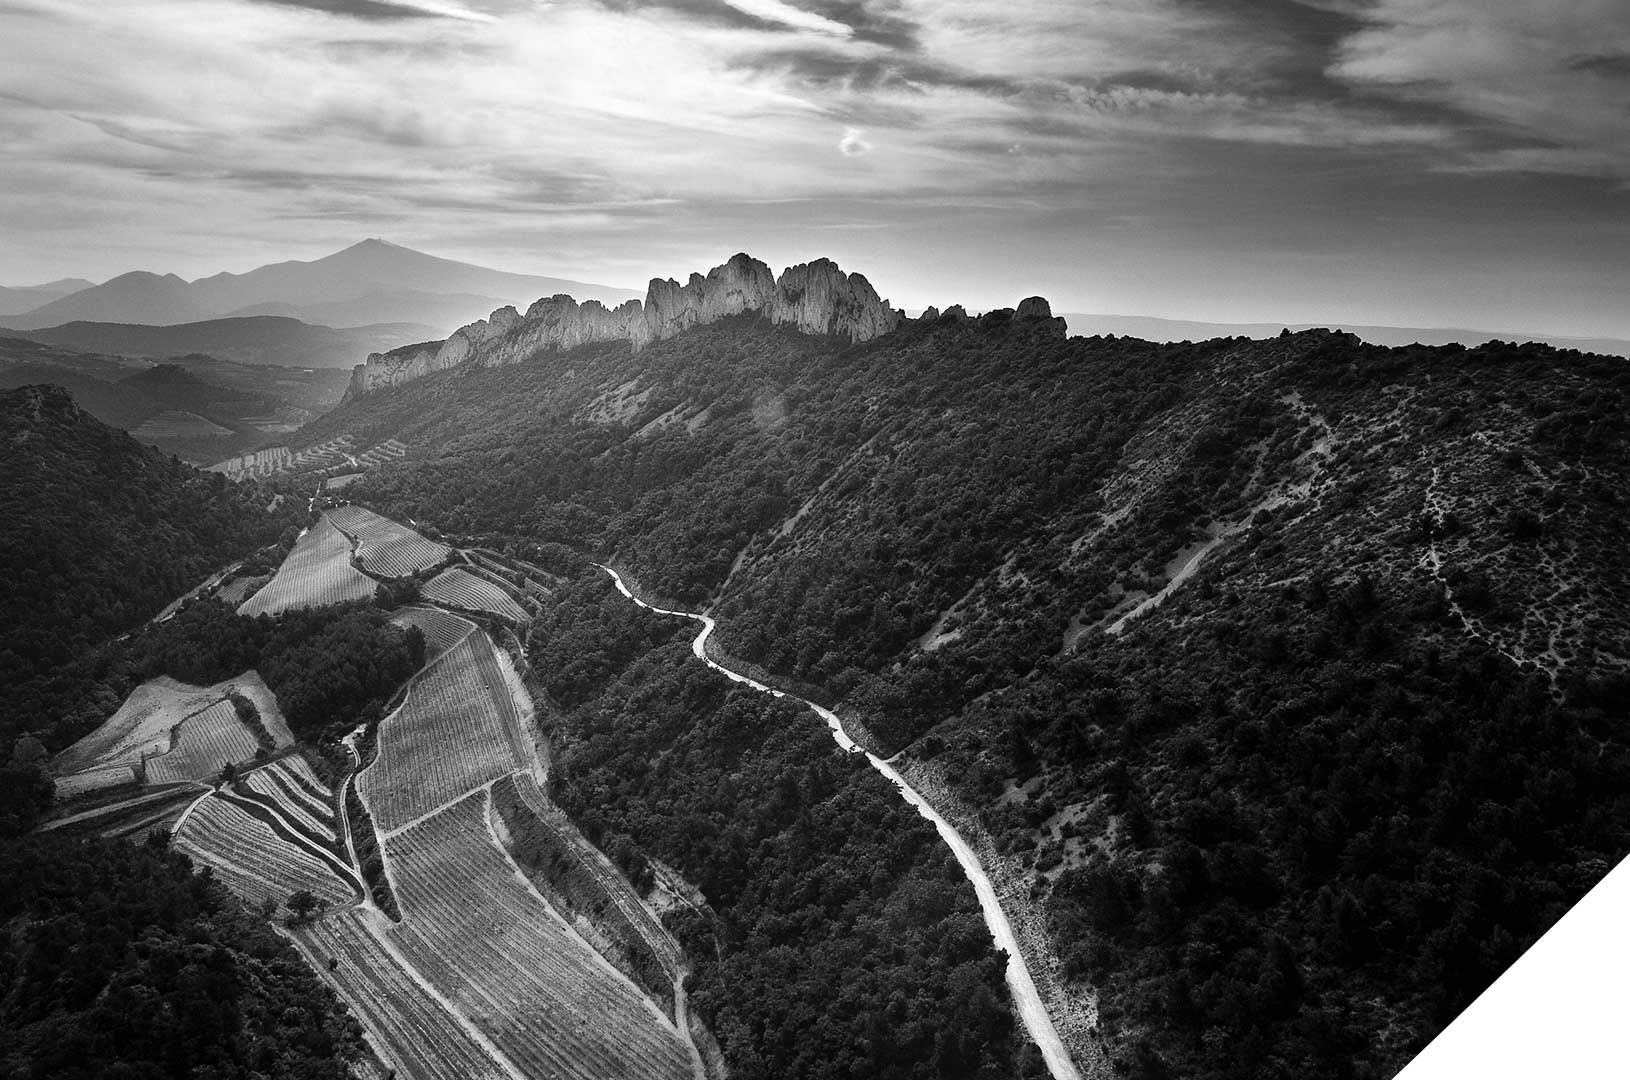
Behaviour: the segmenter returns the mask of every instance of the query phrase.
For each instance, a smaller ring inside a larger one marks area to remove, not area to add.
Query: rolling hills
[[[381,323],[336,329],[281,316],[257,315],[163,325],[76,321],[34,330],[13,332],[19,337],[80,352],[160,359],[203,353],[220,360],[239,364],[323,368],[348,368],[369,352],[423,339],[431,333],[431,327],[417,323]]]
[[[1385,349],[1330,331],[1173,345],[1060,337],[1051,322],[1006,314],[925,319],[858,345],[734,315],[634,351],[617,341],[459,365],[359,397],[309,426],[295,441],[401,439],[414,453],[346,489],[351,498],[566,569],[579,552],[616,560],[654,594],[717,616],[723,653],[834,706],[971,835],[1002,886],[1033,903],[1037,959],[1056,962],[1066,996],[1096,996],[1103,1047],[1134,1076],[1390,1075],[1630,848],[1630,745],[1620,723],[1630,661],[1622,495],[1630,468],[1623,408],[1630,372],[1620,360],[1538,345]],[[610,747],[582,752],[660,668],[649,644],[624,643],[587,591],[569,618],[547,619],[531,636],[565,711],[560,769],[569,807],[661,863],[685,848],[661,808],[696,792],[666,771],[633,781]],[[730,882],[725,853],[691,851],[692,870]]]
[[[0,334],[0,388],[50,384],[67,389],[81,406],[104,423],[132,432],[140,440],[203,466],[276,440],[335,403],[342,394],[347,380],[344,371],[237,363],[199,354],[172,357],[159,363],[145,358],[78,351],[65,347]]]

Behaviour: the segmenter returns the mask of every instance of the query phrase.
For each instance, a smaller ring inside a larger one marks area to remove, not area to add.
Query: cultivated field
[[[431,568],[447,559],[453,550],[446,545],[428,540],[413,530],[358,506],[344,505],[329,511],[326,517],[355,541],[358,562],[367,572],[388,578],[405,577]]]
[[[332,794],[312,777],[309,783],[300,776],[300,765],[309,776],[310,769],[299,757],[290,757],[253,771],[244,778],[244,784],[250,791],[272,803],[293,826],[320,844],[337,848],[337,827],[332,804]]]
[[[375,581],[357,570],[350,563],[350,540],[325,516],[301,537],[271,581],[237,609],[240,615],[274,614],[302,607],[316,607],[371,598],[377,586]]]
[[[408,449],[406,445],[393,438],[372,448],[357,457],[359,464],[370,467],[380,465],[397,460],[404,456]]]
[[[169,410],[153,416],[131,431],[131,435],[140,441],[164,438],[184,438],[232,435],[231,429],[218,425],[195,413],[177,410]]]
[[[168,752],[147,759],[147,781],[156,784],[195,780],[206,780],[216,776],[227,763],[239,764],[252,760],[261,746],[255,735],[239,718],[231,700],[224,699],[188,717],[175,729],[173,746]]]
[[[431,663],[460,642],[467,635],[476,629],[475,624],[465,618],[437,608],[423,607],[411,607],[398,610],[391,618],[392,622],[404,627],[417,626],[426,638],[426,664]]]
[[[40,825],[41,831],[65,830],[75,834],[95,832],[105,836],[121,834],[136,825],[177,813],[189,803],[209,790],[204,786],[186,784],[157,789],[143,789],[129,797],[49,820]]]
[[[237,718],[226,696],[233,690],[253,701],[276,746],[292,745],[293,738],[270,690],[253,670],[210,687],[197,687],[162,676],[136,688],[117,711],[93,732],[63,751],[53,763],[60,795],[68,798],[117,783],[115,766],[137,766],[146,758],[149,765],[148,783],[159,783],[202,778],[213,775],[227,759],[239,763],[253,757],[258,745],[253,734]]]
[[[164,676],[138,686],[113,715],[94,731],[64,750],[53,763],[53,771],[60,776],[114,764],[137,764],[144,758],[170,750],[172,730],[189,715],[204,709],[225,696],[226,683],[210,687],[195,687]]]
[[[525,622],[531,617],[504,589],[494,583],[458,567],[451,567],[438,574],[422,586],[421,593],[428,600],[468,611],[484,612],[517,623]]]
[[[332,913],[293,933],[293,938],[314,969],[333,985],[364,1025],[377,1052],[405,1080],[513,1080],[445,1002],[416,980],[381,940],[388,922],[378,912],[362,909],[346,909]]]
[[[487,821],[488,797],[483,790],[384,841],[404,919],[389,935],[405,957],[444,995],[459,1002],[471,1021],[527,1075],[569,1078],[689,1078],[692,1074],[690,1053],[674,1028],[638,990],[580,939],[530,887],[495,843]]]
[[[378,757],[358,778],[358,792],[367,802],[379,831],[387,833],[481,785],[525,767],[530,758],[519,737],[513,703],[485,632],[475,631],[426,669],[415,680],[402,707],[381,722],[378,735]]]
[[[356,898],[356,890],[319,857],[275,833],[272,828],[237,805],[217,796],[206,797],[189,813],[173,839],[176,847],[213,868],[216,878],[253,906],[269,898],[282,905],[292,893],[305,888],[331,904],[347,903]]]
[[[274,745],[279,748],[293,745],[295,741],[273,693],[256,671],[251,669],[232,680],[231,689],[250,700],[256,707],[262,723],[274,741]]]
[[[60,799],[69,799],[127,784],[135,784],[138,778],[135,767],[129,764],[114,764],[84,770],[56,779],[56,796]]]
[[[347,434],[306,448],[284,460],[281,468],[289,471],[331,468],[352,461],[349,451],[354,441],[353,437]]]

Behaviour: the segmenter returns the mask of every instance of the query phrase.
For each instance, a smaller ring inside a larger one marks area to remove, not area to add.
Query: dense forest
[[[996,867],[1043,906],[1068,979],[1101,990],[1103,1033],[1119,1065],[1138,1076],[1389,1076],[1630,848],[1630,808],[1622,797],[1630,690],[1630,556],[1620,543],[1630,482],[1624,361],[1531,345],[1386,349],[1328,332],[1171,345],[1102,338],[1060,341],[1034,327],[917,323],[860,347],[807,338],[741,317],[696,330],[639,353],[598,345],[505,368],[449,371],[348,404],[307,432],[407,441],[411,458],[347,490],[361,501],[548,562],[565,547],[619,563],[657,596],[714,609],[720,647],[861,719],[882,752],[904,751],[907,769],[956,793],[952,812],[985,838]],[[650,643],[617,616],[552,626],[555,689],[568,710],[596,709],[597,688]],[[616,796],[650,799],[662,776],[629,758]],[[563,755],[562,799],[600,766],[577,750]],[[603,823],[659,851],[660,825]],[[692,856],[697,874],[724,872],[717,854]],[[594,816],[600,792],[571,805]]]
[[[141,623],[225,564],[273,541],[301,522],[304,507],[284,499],[284,508],[268,512],[273,496],[255,485],[230,484],[224,476],[201,472],[108,427],[81,410],[66,392],[52,386],[0,391],[0,439],[7,447],[7,466],[0,481],[0,606],[9,614],[0,630],[0,714],[14,710],[11,690],[74,659],[87,648]]]
[[[0,1074],[31,1080],[160,1080],[166,1078],[349,1080],[352,1064],[365,1056],[360,1027],[293,949],[262,920],[250,914],[204,871],[196,873],[185,856],[169,851],[160,839],[140,845],[122,841],[70,840],[43,836],[0,842],[0,1069]]]
[[[552,795],[636,882],[651,883],[654,860],[677,871],[705,897],[705,904],[668,915],[696,968],[689,998],[722,1044],[734,1078],[898,1078],[1039,1076],[1040,1059],[1018,1059],[1002,966],[962,872],[935,833],[863,760],[837,750],[826,731],[803,710],[740,687],[694,662],[688,649],[687,622],[650,614],[615,595],[604,576],[592,571],[562,589],[556,605],[530,636],[535,665],[552,696],[570,705],[555,718]]]
[[[212,598],[190,601],[172,617],[86,651],[73,661],[14,690],[14,711],[0,719],[0,742],[30,735],[54,754],[96,728],[138,684],[161,675],[204,686],[256,669],[265,680],[297,739],[314,743],[331,741],[369,717],[377,718],[384,704],[423,663],[425,646],[421,631],[392,625],[386,613],[365,602],[251,617],[239,616],[229,607]]]

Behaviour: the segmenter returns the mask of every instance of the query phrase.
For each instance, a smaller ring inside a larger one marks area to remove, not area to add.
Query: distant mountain
[[[640,296],[637,292],[571,280],[509,273],[434,256],[372,238],[319,260],[276,263],[241,274],[223,273],[189,282],[176,276],[134,271],[5,319],[12,328],[30,330],[81,321],[169,325],[243,314],[279,314],[318,323],[398,321],[428,322],[443,335],[503,304],[527,305],[541,297],[567,292],[580,300],[595,299],[611,305]]]
[[[73,293],[91,287],[94,283],[83,279],[66,278],[38,285],[9,287],[0,287],[0,316],[19,314],[29,311]]]
[[[411,323],[363,325],[340,330],[324,325],[312,325],[291,317],[263,315],[164,325],[94,322],[74,322],[48,328],[17,332],[17,336],[72,349],[107,354],[161,358],[200,353],[240,363],[306,367],[350,367],[372,352],[423,339],[434,333],[429,326]]]
[[[212,313],[192,295],[188,283],[174,274],[162,275],[136,270],[33,309],[25,314],[7,318],[7,324],[19,329],[46,327],[75,320],[114,322],[182,323],[205,318]]]
[[[223,411],[228,409],[267,412],[277,409],[281,403],[274,398],[244,390],[222,387],[208,382],[183,366],[167,362],[120,380],[119,387],[134,389],[173,408],[205,413]]]
[[[1343,322],[1301,323],[1218,323],[1106,314],[1065,313],[1070,335],[1093,336],[1128,336],[1154,342],[1202,341],[1240,336],[1256,339],[1275,337],[1287,329],[1294,333],[1310,329],[1327,328],[1351,333],[1372,344],[1395,347],[1417,344],[1436,346],[1457,343],[1472,347],[1495,339],[1518,343],[1536,341],[1557,347],[1617,356],[1630,356],[1630,340],[1566,337],[1517,331],[1497,331],[1457,328],[1421,328],[1378,326]]]
[[[426,327],[436,333],[444,333],[443,328],[450,325],[463,325],[471,320],[468,316],[471,311],[485,312],[509,302],[495,297],[468,293],[444,294],[408,290],[397,292],[380,292],[349,300],[301,305],[278,302],[269,302],[231,313],[238,316],[279,315],[301,318],[309,322],[336,327],[358,327],[368,324],[392,324],[409,323]]]

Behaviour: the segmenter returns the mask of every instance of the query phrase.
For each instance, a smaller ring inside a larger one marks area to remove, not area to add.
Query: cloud
[[[814,12],[807,11],[780,0],[725,0],[731,7],[769,23],[776,23],[799,29],[810,30],[842,37],[850,36],[854,32],[847,24],[830,19]]]
[[[1364,11],[1364,25],[1343,39],[1330,70],[1332,77],[1377,95],[1438,105],[1481,122],[1482,143],[1470,159],[1483,167],[1630,176],[1630,79],[1625,78],[1630,52],[1630,8],[1618,0],[1505,0],[1497,5],[1471,0],[1380,0]]]
[[[456,5],[429,0],[259,0],[261,2],[308,9],[336,15],[364,19],[393,19],[439,17],[460,19],[478,22],[493,22],[492,16]]]
[[[852,126],[844,128],[844,133],[838,145],[839,152],[846,156],[861,156],[869,153],[874,149],[873,145],[864,138],[861,129]]]
[[[1356,221],[1380,178],[1400,205],[1430,195],[1445,216],[1480,214],[1495,186],[1517,207],[1556,197],[1508,187],[1538,173],[1608,186],[1625,181],[1630,51],[1618,0],[1096,0],[444,0],[154,0],[135,6],[95,0],[0,0],[0,138],[8,152],[0,196],[0,274],[22,280],[144,265],[195,273],[218,270],[223,249],[302,258],[380,231],[472,257],[564,259],[535,269],[595,280],[638,280],[716,259],[765,236],[801,259],[810,229],[838,247],[875,236],[877,254],[904,253],[897,230],[918,219],[936,223],[919,241],[935,251],[948,214],[980,224],[965,234],[1020,235],[1081,251],[1131,221],[1140,242],[1188,252],[1190,239],[1274,234],[1284,250],[1327,234],[1330,220]]]

